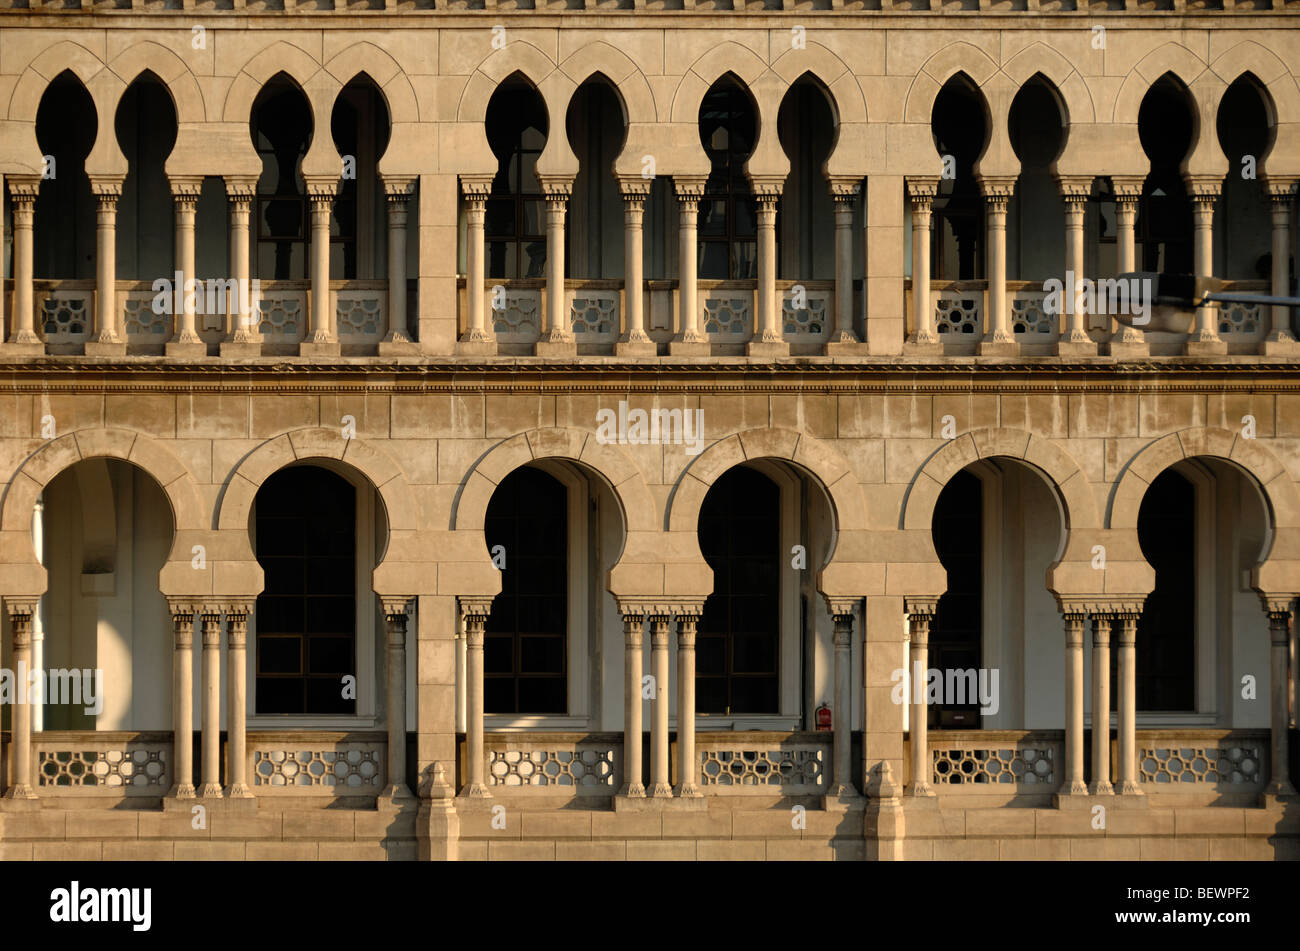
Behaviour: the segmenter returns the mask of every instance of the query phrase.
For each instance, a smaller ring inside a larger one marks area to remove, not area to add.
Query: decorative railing
[[[486,310],[485,325],[501,344],[533,344],[540,338],[542,322],[542,312],[545,281],[536,279],[505,281],[501,280],[489,281],[485,289],[484,304]]]
[[[735,281],[700,280],[697,286],[700,328],[709,341],[726,344],[743,344],[751,339],[755,330],[754,307],[755,290],[753,280]]]
[[[44,339],[50,353],[77,352],[93,334],[96,303],[95,281],[91,280],[39,280],[33,282],[36,310],[35,323],[38,334]]]
[[[1044,290],[1042,282],[1008,282],[1007,316],[1010,331],[1022,346],[1036,344],[1051,344],[1058,338],[1060,325],[1057,310],[1048,305],[1048,292]]]
[[[1169,730],[1165,731],[1139,731],[1137,735],[1139,782],[1154,792],[1258,792],[1266,784],[1269,773],[1270,733],[1266,730]]]
[[[255,795],[293,794],[298,795],[377,796],[385,789],[387,744],[384,733],[249,732],[247,738],[248,772],[250,786]]]
[[[1254,303],[1219,303],[1217,325],[1220,336],[1231,342],[1255,343],[1264,339],[1272,326],[1272,306]],[[1266,281],[1243,281],[1226,281],[1222,290],[1242,293],[1266,295],[1271,293],[1271,284]]]
[[[622,785],[622,735],[616,734],[493,733],[485,735],[486,783],[494,792],[516,790],[542,790],[550,794],[579,796],[615,794]]]
[[[612,346],[620,335],[622,280],[574,280],[566,282],[565,302],[568,325],[579,344],[602,345]]]
[[[954,787],[962,787],[962,792],[1013,795],[1024,793],[1055,793],[1062,781],[1063,734],[1059,731],[936,731],[928,735],[931,770],[930,783],[941,793]]]
[[[151,348],[160,352],[164,344],[172,338],[175,324],[175,316],[169,312],[170,306],[162,306],[163,302],[170,300],[170,294],[163,292],[163,301],[158,300],[160,292],[155,292],[150,282],[138,281],[123,281],[117,283],[117,309],[128,348]]]
[[[836,303],[833,281],[777,281],[777,288],[781,304],[781,331],[786,341],[794,347],[803,344],[822,345],[829,340],[834,329]]]
[[[831,733],[792,733],[735,732],[698,734],[696,738],[697,753],[700,761],[700,789],[706,795],[814,795],[826,792],[830,777],[833,738]]]
[[[351,281],[332,284],[332,293],[334,297],[337,333],[341,346],[375,346],[382,340],[387,331],[388,286],[386,281]]]
[[[172,786],[172,739],[170,733],[48,731],[33,734],[32,750],[37,795],[164,796]]]

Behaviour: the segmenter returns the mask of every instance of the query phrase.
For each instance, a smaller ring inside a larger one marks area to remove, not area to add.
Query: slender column
[[[642,687],[643,629],[643,615],[634,613],[623,614],[625,641],[625,679],[624,786],[619,794],[634,798],[645,798],[645,791],[642,758],[643,733],[642,714],[643,704]]]
[[[913,332],[907,342],[914,347],[936,349],[940,347],[940,342],[934,328],[934,312],[930,284],[931,206],[938,187],[934,181],[909,179],[907,183],[912,215],[912,258]]]
[[[1188,184],[1193,204],[1194,229],[1194,261],[1195,273],[1198,278],[1208,278],[1213,276],[1213,227],[1214,207],[1219,195],[1219,182],[1211,180],[1188,179]],[[1218,308],[1216,303],[1210,303],[1197,308],[1195,324],[1188,340],[1188,354],[1226,354],[1226,345],[1219,336],[1217,330]]]
[[[708,340],[699,328],[699,305],[697,283],[697,262],[698,250],[697,227],[699,202],[703,194],[703,181],[673,179],[678,208],[679,232],[679,318],[678,337],[670,343],[670,353],[698,354],[707,353]]]
[[[235,282],[235,290],[228,300],[227,311],[229,342],[241,344],[257,344],[261,341],[254,289],[250,284],[250,226],[253,186],[232,181],[227,183],[228,207],[229,213],[231,277]]]
[[[1117,738],[1118,794],[1128,796],[1140,796],[1144,794],[1140,787],[1137,770],[1136,727],[1136,677],[1135,644],[1138,613],[1133,611],[1116,615],[1118,626],[1118,669]]]
[[[1139,178],[1111,177],[1116,203],[1116,225],[1117,271],[1121,274],[1137,271],[1136,260],[1135,222],[1143,181]],[[1149,352],[1142,329],[1115,321],[1112,325],[1111,356],[1133,356],[1144,355]],[[1146,288],[1141,292],[1146,295]]]
[[[492,330],[487,326],[484,293],[486,280],[485,271],[485,208],[490,182],[462,181],[467,220],[466,243],[466,302],[467,310],[466,331],[459,340],[461,350],[495,352],[495,339]]]
[[[1270,655],[1271,741],[1270,780],[1265,792],[1269,795],[1295,797],[1296,791],[1289,777],[1288,748],[1287,671],[1287,658],[1291,599],[1267,603],[1271,645]]]
[[[201,616],[203,646],[202,657],[202,690],[201,785],[197,795],[203,798],[222,798],[220,782],[220,638],[221,614],[203,608]]]
[[[1093,649],[1093,720],[1092,739],[1093,765],[1092,773],[1093,781],[1090,791],[1092,795],[1110,795],[1114,792],[1110,780],[1110,688],[1109,645],[1111,618],[1107,615],[1096,614],[1092,619]]]
[[[1292,180],[1277,180],[1271,179],[1266,182],[1270,199],[1272,215],[1272,254],[1271,293],[1275,296],[1290,296],[1290,220],[1296,192],[1296,182]],[[1290,327],[1290,307],[1275,304],[1272,308],[1272,328],[1265,341],[1264,352],[1288,352],[1295,350],[1297,341]]]
[[[931,797],[935,795],[931,785],[931,760],[928,749],[928,710],[926,689],[928,665],[928,635],[933,612],[924,614],[916,613],[910,614],[910,657],[912,669],[911,686],[912,690],[909,717],[912,759],[912,781],[910,794],[914,797]]]
[[[22,799],[29,800],[37,798],[33,787],[32,766],[31,704],[26,679],[20,676],[16,685],[16,694],[12,707],[13,782],[5,795],[5,799]],[[36,609],[36,601],[8,603],[13,643],[13,663],[15,671],[25,672],[30,669],[32,617]]]
[[[622,195],[624,205],[625,299],[628,331],[626,343],[652,344],[644,328],[643,301],[643,227],[644,205],[647,195],[644,191],[624,190]]]
[[[829,795],[837,797],[852,797],[858,795],[851,776],[851,721],[852,701],[851,678],[851,654],[853,631],[853,613],[848,612],[833,614],[834,636],[834,675],[835,681],[833,721],[833,778]]]
[[[1086,301],[1083,294],[1084,270],[1084,216],[1091,189],[1091,180],[1062,180],[1060,184],[1065,205],[1066,239],[1066,272],[1063,290],[1064,312],[1061,321],[1061,335],[1058,347],[1061,353],[1075,355],[1096,353],[1096,345],[1088,335],[1086,329]]]
[[[981,182],[985,195],[987,235],[987,246],[986,250],[988,281],[989,337],[979,347],[980,354],[1014,354],[1018,349],[1015,339],[1009,329],[1006,284],[1006,215],[1008,202],[1014,189],[1015,179],[985,179]]]
[[[187,799],[195,797],[193,761],[193,660],[192,656],[195,606],[187,604],[172,604],[172,615],[174,638],[173,661],[173,755],[174,767],[173,784],[168,794],[170,798]]]
[[[673,795],[669,780],[669,695],[668,691],[669,675],[669,662],[668,651],[670,635],[670,617],[666,615],[651,615],[650,620],[652,640],[652,670],[654,681],[654,693],[652,705],[652,767],[650,796],[657,798],[668,798]]]
[[[466,615],[467,645],[467,717],[466,730],[467,752],[467,784],[460,795],[476,798],[491,798],[485,782],[484,701],[484,631],[487,614],[486,606],[476,607],[473,612]]]
[[[102,182],[93,184],[93,190],[97,200],[97,233],[96,256],[97,289],[96,302],[96,332],[92,342],[99,344],[119,345],[125,343],[118,319],[119,315],[116,297],[116,221],[117,203],[121,193],[121,182]]]
[[[45,620],[48,603],[48,591],[36,604],[32,617],[32,671],[42,675],[45,668],[44,649]],[[33,547],[37,562],[44,565],[45,561],[44,544],[44,497],[42,493],[37,499],[33,508],[32,523]],[[35,704],[32,713],[32,728],[34,732],[41,732],[43,728],[44,696],[39,704]]]
[[[387,757],[388,781],[384,794],[384,798],[409,798],[412,794],[406,783],[406,665],[407,599],[384,599],[387,637],[387,699],[388,753]]]
[[[779,185],[768,184],[757,189],[757,244],[756,327],[746,353],[771,355],[777,350],[789,352],[779,324],[780,308],[776,287],[776,247],[775,224]]]
[[[678,615],[677,620],[678,698],[677,709],[678,759],[677,767],[678,785],[674,792],[676,796],[683,798],[699,798],[701,794],[698,781],[699,768],[695,752],[695,696],[696,662],[695,647],[699,615]]]
[[[1066,796],[1087,794],[1087,788],[1084,781],[1083,708],[1084,675],[1083,664],[1084,614],[1068,613],[1064,615],[1066,642],[1065,700],[1066,735],[1065,740],[1065,760],[1066,776],[1058,795]]]
[[[336,187],[331,186],[309,186],[311,233],[310,256],[310,276],[312,296],[311,313],[311,330],[307,341],[312,344],[337,345],[338,341],[334,325],[334,314],[331,306],[330,283],[330,218]]]
[[[38,185],[34,183],[19,183],[11,180],[12,200],[14,290],[13,299],[12,330],[8,343],[43,352],[44,342],[34,329],[33,240],[34,206]]]
[[[861,342],[853,327],[854,306],[853,293],[853,235],[852,231],[855,203],[859,189],[858,182],[848,186],[833,186],[832,191],[835,222],[835,309],[836,327],[830,342],[845,344],[855,344]]]
[[[227,752],[226,777],[228,782],[225,794],[228,799],[252,798],[247,779],[246,732],[246,676],[247,606],[241,606],[227,614]]]
[[[190,184],[172,186],[175,211],[175,242],[174,255],[177,286],[173,300],[179,299],[181,305],[180,312],[175,315],[175,331],[172,343],[192,346],[203,345],[196,328],[196,300],[200,295],[196,284],[195,261],[195,227],[198,186]]]
[[[398,181],[386,182],[388,234],[388,325],[384,343],[410,343],[407,333],[407,238],[408,202],[413,190],[413,181]]]
[[[544,182],[547,244],[545,325],[542,330],[541,342],[552,345],[558,344],[571,349],[574,345],[574,336],[571,329],[569,311],[565,290],[565,218],[572,182]]]

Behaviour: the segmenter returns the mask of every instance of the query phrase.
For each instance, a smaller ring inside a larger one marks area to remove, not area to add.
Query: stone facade
[[[7,708],[0,855],[9,858],[771,859],[1300,858],[1290,759],[1296,714],[1293,603],[1300,591],[1300,414],[1291,310],[1255,303],[1244,328],[1213,305],[1147,332],[1102,315],[1050,313],[1043,331],[1016,323],[1045,277],[1135,272],[1153,165],[1141,137],[1143,101],[1158,81],[1185,92],[1192,136],[1182,163],[1196,272],[1259,293],[1290,294],[1300,156],[1300,37],[1289,5],[987,3],[912,5],[589,3],[583,6],[245,4],[0,10],[0,161],[8,242],[0,387],[2,665],[104,669],[106,713],[75,723],[20,702]],[[255,499],[273,475],[305,464],[345,474],[360,499],[359,586],[355,715],[276,719],[256,706],[258,599],[269,581],[254,547]],[[523,465],[552,472],[590,505],[569,571],[570,603],[591,607],[567,628],[566,713],[508,718],[485,706],[485,631],[503,580],[484,536],[494,492]],[[697,630],[716,589],[699,530],[711,487],[739,465],[768,473],[781,490],[783,564],[793,543],[807,549],[804,573],[781,582],[780,702],[763,715],[696,715]],[[965,471],[984,484],[982,667],[1000,667],[1007,708],[981,730],[931,724],[924,694],[899,703],[895,671],[932,660],[927,641],[951,582],[933,531],[944,487]],[[1140,707],[1142,610],[1159,580],[1138,536],[1146,491],[1169,469],[1196,486],[1195,630],[1186,645],[1196,698],[1173,713]],[[547,252],[541,276],[491,274],[499,160],[488,131],[495,92],[520,80],[540,97],[551,130],[534,158]],[[713,168],[700,136],[702,102],[723,79],[747,92],[757,133],[742,171],[756,209],[753,274],[716,279],[696,273]],[[303,203],[298,277],[266,272],[260,249],[266,162],[250,119],[273,81],[295,87],[316,130],[296,160]],[[978,276],[944,274],[946,153],[933,126],[937,103],[955,79],[982,105],[985,138],[967,169],[983,204]],[[329,117],[362,73],[387,109],[388,139],[361,175],[360,266],[341,280],[327,236],[347,180]],[[255,321],[223,299],[215,320],[191,299],[150,337],[131,318],[171,268],[182,278],[264,279]],[[122,141],[122,102],[145,73],[175,109],[162,204],[143,197],[143,146]],[[1268,136],[1250,177],[1263,218],[1237,211],[1238,154],[1224,151],[1221,104],[1244,76],[1263,104]],[[1031,198],[1015,103],[1029,85],[1048,89],[1060,109],[1061,147],[1039,171],[1060,209]],[[700,445],[608,440],[599,420],[619,409],[700,414]],[[824,92],[833,126],[819,166],[778,134],[784,101],[803,82]],[[571,102],[593,78],[612,91],[625,127],[610,168],[582,166],[608,127],[575,138]],[[82,157],[48,138],[76,132],[40,111],[54,86],[84,89],[96,127]],[[94,198],[54,224],[42,218],[53,150]],[[1263,235],[1272,271],[1249,287],[1236,248]],[[33,247],[79,268],[91,274],[34,273]],[[121,227],[124,188],[134,206],[173,214]],[[1115,739],[1090,728],[1115,695]],[[1046,271],[1033,262],[1041,242],[1065,251]],[[300,307],[292,333],[269,314]]]

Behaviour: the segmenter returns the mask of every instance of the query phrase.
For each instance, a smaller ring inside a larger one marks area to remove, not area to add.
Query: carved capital
[[[768,201],[775,203],[782,195],[784,184],[784,176],[779,177],[764,175],[748,176],[756,198],[761,202]]]
[[[922,177],[916,178],[908,176],[905,180],[908,197],[914,211],[928,211],[933,200],[938,193],[939,180],[935,178]]]
[[[837,207],[846,202],[851,206],[855,202],[861,191],[861,179],[837,178],[830,178],[828,183],[830,194]]]
[[[999,200],[1004,204],[1013,196],[1016,183],[1016,177],[998,176],[979,176],[978,180],[982,194],[988,201]]]
[[[383,612],[387,618],[403,617],[407,617],[413,598],[408,595],[381,595],[380,598]]]
[[[383,176],[383,183],[385,194],[389,202],[399,201],[404,202],[414,196],[416,188],[416,178],[412,176]]]
[[[257,179],[246,176],[228,176],[224,178],[227,200],[232,203],[239,201],[246,202],[251,202],[256,195]]]
[[[227,645],[229,649],[234,650],[245,649],[247,642],[247,615],[241,614],[229,614],[227,618]]]
[[[905,613],[911,618],[932,618],[936,612],[939,595],[933,596],[915,596],[905,598]]]
[[[171,192],[178,205],[183,198],[197,201],[201,192],[203,179],[197,176],[168,176]]]
[[[621,196],[625,202],[638,200],[643,201],[649,196],[653,181],[654,180],[639,176],[617,176],[617,182]]]
[[[703,197],[706,179],[704,177],[674,176],[673,181],[674,194],[679,203],[688,203],[694,201],[698,202]]]
[[[1261,593],[1261,599],[1265,613],[1272,619],[1276,615],[1284,615],[1289,618],[1294,603],[1298,595],[1294,593]]]
[[[462,618],[467,622],[473,618],[484,619],[490,615],[494,595],[481,595],[477,596],[463,596],[456,598]]]
[[[1268,177],[1263,181],[1270,199],[1275,205],[1280,204],[1289,209],[1291,203],[1296,199],[1298,180]]]
[[[121,198],[123,180],[118,178],[97,178],[91,181],[91,191],[100,202],[101,208],[106,202],[110,202],[115,209],[117,200]]]
[[[209,609],[205,606],[201,615],[203,646],[205,650],[215,650],[220,648],[220,641],[221,613],[209,613]]]
[[[1187,175],[1184,179],[1189,196],[1195,204],[1208,204],[1212,206],[1219,198],[1222,188],[1222,179],[1212,177]]]
[[[469,176],[461,175],[460,180],[461,193],[468,199],[472,198],[485,201],[491,190],[493,180],[492,176]]]
[[[572,194],[573,178],[556,178],[538,175],[543,195],[548,204],[558,203],[562,205],[566,204]]]
[[[1087,201],[1091,195],[1093,179],[1091,176],[1057,176],[1056,180],[1061,196],[1067,204]]]
[[[33,176],[13,175],[6,178],[7,183],[12,201],[16,203],[22,203],[30,207],[30,203],[35,201],[38,195],[42,176]]]
[[[1110,179],[1113,193],[1117,202],[1123,204],[1139,202],[1145,181],[1144,176],[1134,176],[1112,175]]]

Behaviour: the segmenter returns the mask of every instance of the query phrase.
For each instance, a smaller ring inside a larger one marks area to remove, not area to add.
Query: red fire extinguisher
[[[831,711],[828,705],[823,704],[816,709],[815,713],[816,731],[832,731],[832,718]]]

